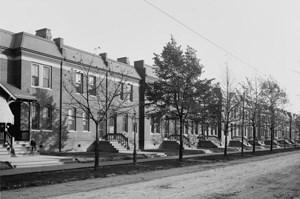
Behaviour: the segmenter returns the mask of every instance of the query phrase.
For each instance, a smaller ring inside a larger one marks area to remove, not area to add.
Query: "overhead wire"
[[[195,34],[208,42],[217,48],[234,58],[245,65],[252,68],[253,69],[264,75],[267,75],[255,67],[245,61],[241,58],[227,50],[221,46],[219,45],[215,42],[209,39],[205,36],[201,34],[197,31],[195,30],[191,27],[182,22],[173,16],[169,14],[165,11],[161,9],[157,6],[147,0],[144,0],[147,4],[151,6],[160,12],[167,16],[173,20],[186,28]]]
[[[181,25],[195,34],[208,42],[214,46],[228,55],[232,57],[248,67],[252,68],[253,69],[257,72],[258,72],[262,75],[267,76],[266,74],[258,69],[252,65],[248,63],[233,53],[232,53],[215,42],[205,36],[201,34],[197,31],[176,18],[160,8],[147,0],[144,0],[147,4],[154,8],[163,14],[167,16],[176,22]],[[300,73],[299,71],[294,70],[295,73]],[[269,74],[267,75],[273,78],[271,74]]]

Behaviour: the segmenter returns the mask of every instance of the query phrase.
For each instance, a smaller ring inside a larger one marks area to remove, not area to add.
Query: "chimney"
[[[130,64],[129,59],[128,57],[121,57],[123,58],[118,58],[117,61],[120,62],[127,64]]]
[[[52,39],[51,30],[47,28],[42,28],[44,29],[37,30],[35,35],[46,39],[51,40]]]
[[[101,58],[105,61],[107,61],[107,53],[101,53],[98,55],[102,57]]]
[[[62,54],[64,57],[65,55],[65,51],[63,47],[64,46],[64,42],[63,38],[57,38],[53,39],[53,40],[57,46],[59,50]]]

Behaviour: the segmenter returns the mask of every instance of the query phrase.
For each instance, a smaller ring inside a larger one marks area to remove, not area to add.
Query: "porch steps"
[[[129,144],[129,149],[128,149],[124,146],[116,141],[110,141],[110,142],[115,149],[120,153],[122,153],[126,151],[133,151],[134,146],[131,144]]]
[[[231,147],[242,147],[242,141],[240,140],[230,140],[228,146]],[[243,145],[245,147],[252,147],[251,143],[250,145],[245,139]]]
[[[12,156],[10,155],[10,151],[8,151],[6,147],[4,147],[1,143],[0,148],[0,160],[1,160],[3,156]]]
[[[15,151],[15,154],[18,155],[38,155],[38,152],[36,150],[32,152],[31,149],[30,143],[27,141],[15,141],[13,147]]]
[[[212,141],[213,140],[199,140],[198,144],[198,148],[219,148],[223,147],[221,145],[217,143]]]

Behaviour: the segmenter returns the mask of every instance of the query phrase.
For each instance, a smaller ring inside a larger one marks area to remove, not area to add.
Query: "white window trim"
[[[30,79],[31,83],[31,87],[34,88],[39,88],[48,90],[52,90],[53,84],[53,67],[48,65],[43,64],[34,62],[32,62],[31,67]],[[50,68],[50,88],[46,87],[43,86],[43,80],[44,66]],[[32,67],[33,65],[37,65],[38,66],[39,74],[39,84],[38,86],[34,86],[32,80]]]

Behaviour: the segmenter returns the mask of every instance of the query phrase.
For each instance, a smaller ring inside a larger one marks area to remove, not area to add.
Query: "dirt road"
[[[205,165],[180,168],[150,172],[134,175],[113,176],[109,178],[80,181],[54,185],[10,191],[4,191],[1,198],[59,198],[63,199],[68,198],[76,199],[89,198],[162,198],[211,198],[209,199],[218,198],[300,198],[300,151],[291,152],[251,158],[213,165]]]

